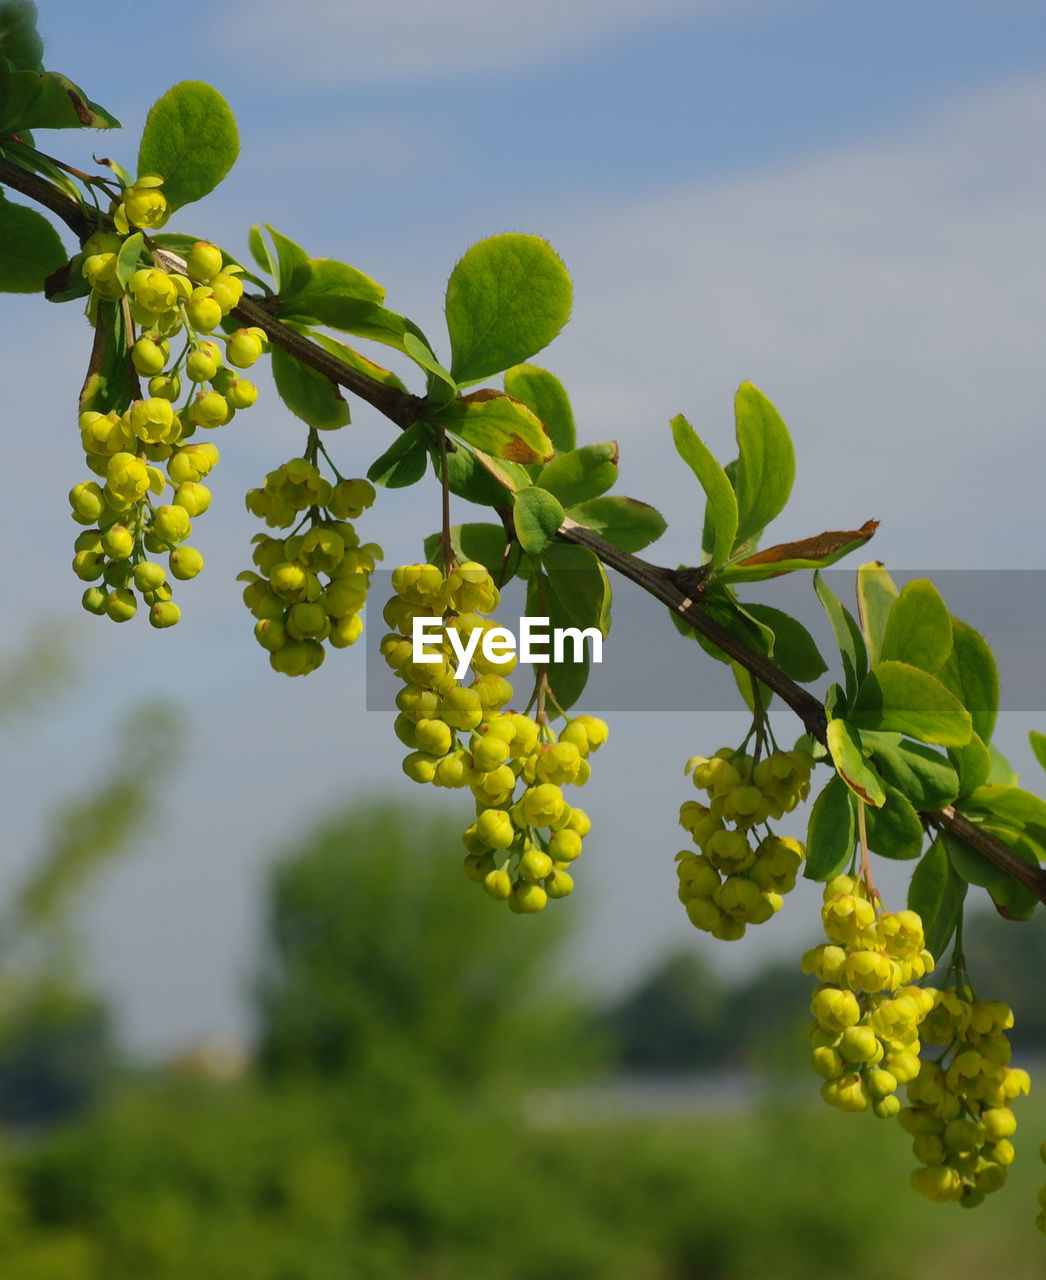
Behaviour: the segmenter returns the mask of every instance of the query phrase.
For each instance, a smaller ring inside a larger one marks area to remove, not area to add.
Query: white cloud
[[[572,0],[529,0],[525,5],[509,0],[388,0],[379,5],[359,0],[298,0],[290,11],[283,0],[238,0],[221,24],[229,38],[235,39],[238,54],[279,68],[281,78],[303,83],[350,81],[357,84],[443,78],[467,72],[486,77],[553,60],[605,43],[634,31],[682,18],[731,16],[781,4],[781,0]]]
[[[1046,177],[1031,163],[1046,122],[1046,83],[1031,82],[944,107],[891,138],[714,184],[637,195],[629,206],[550,215],[536,227],[555,241],[574,274],[578,297],[571,325],[546,360],[568,377],[589,431],[622,438],[624,483],[645,482],[638,496],[697,497],[673,460],[667,428],[669,416],[682,410],[724,455],[732,448],[730,397],[739,380],[751,378],[776,400],[793,430],[799,455],[798,503],[784,533],[798,535],[877,515],[886,521],[877,543],[895,563],[923,566],[1005,563],[1008,550],[1034,564],[1043,533],[1039,488],[1044,458],[1040,376],[1044,343]]]

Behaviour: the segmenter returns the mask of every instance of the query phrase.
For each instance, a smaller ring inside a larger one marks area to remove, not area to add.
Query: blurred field
[[[333,817],[274,865],[252,999],[258,1034],[246,1052],[196,1053],[151,1071],[124,1064],[108,1030],[103,997],[80,987],[61,928],[62,870],[113,844],[104,822],[94,846],[64,836],[30,900],[53,945],[26,916],[22,949],[7,950],[9,1015],[0,1025],[0,1108],[8,1135],[0,1172],[0,1274],[7,1280],[529,1280],[880,1280],[979,1280],[985,1273],[1026,1280],[1043,1274],[1046,1240],[1034,1228],[1046,1099],[1019,1100],[1018,1160],[1006,1187],[973,1212],[926,1202],[908,1188],[910,1140],[896,1123],[832,1112],[821,1103],[802,1037],[810,986],[794,966],[773,967],[732,989],[690,954],[672,957],[609,1010],[594,1009],[566,980],[561,955],[568,912],[519,922],[452,871],[461,856],[457,827],[430,823],[420,843],[412,814],[378,804]],[[1038,966],[1013,986],[1035,1016]],[[667,1084],[656,1072],[698,1066],[716,1074]]]

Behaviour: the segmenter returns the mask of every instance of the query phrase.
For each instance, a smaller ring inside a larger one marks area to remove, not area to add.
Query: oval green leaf
[[[507,370],[504,377],[504,389],[509,395],[525,404],[542,422],[557,451],[566,453],[576,447],[576,430],[572,410],[565,388],[553,374],[532,364],[522,363]]]
[[[40,72],[34,69],[16,69],[0,55],[0,136],[22,135],[24,142],[27,131],[41,129],[88,128],[106,129],[120,127],[119,121],[102,107],[88,99],[84,91],[66,77],[54,72]]]
[[[885,661],[875,665],[862,683],[849,717],[856,727],[899,733],[936,745],[961,746],[970,740],[973,730],[970,714],[938,679],[919,668],[896,661]]]
[[[828,586],[819,573],[815,572],[813,576],[814,589],[826,612],[836,638],[844,673],[847,700],[853,699],[868,670],[868,656],[863,637],[857,623]]]
[[[879,661],[882,641],[888,615],[899,594],[897,587],[881,562],[875,561],[859,566],[857,576],[858,616],[871,663]]]
[[[671,421],[671,429],[676,450],[682,460],[690,467],[705,493],[707,502],[705,519],[712,536],[710,563],[714,569],[725,563],[734,548],[739,520],[737,496],[725,471],[683,415],[677,415]]]
[[[536,236],[510,233],[487,238],[469,249],[454,268],[447,286],[445,310],[452,351],[451,373],[460,384],[478,381],[526,360],[553,340],[569,318],[572,301],[572,285],[564,264],[548,243]]]
[[[869,848],[884,857],[896,860],[908,860],[916,858],[921,854],[924,840],[924,830],[916,810],[902,792],[888,783],[884,783],[885,801],[879,808],[868,808],[866,815],[867,836]]]
[[[499,584],[506,582],[514,576],[514,570],[519,558],[519,547],[515,544],[509,544],[503,526],[478,522],[453,526],[450,530],[450,539],[453,552],[458,561],[473,561],[483,564]],[[443,564],[442,537],[440,533],[434,533],[424,540],[425,559],[430,563]]]
[[[855,802],[848,788],[837,775],[833,775],[815,800],[810,815],[807,837],[807,849],[804,877],[822,883],[843,870],[853,853],[856,831]]]
[[[0,193],[0,292],[32,293],[42,291],[47,278],[64,265],[67,255],[59,235],[49,220],[36,210],[9,201]]]
[[[1008,874],[951,832],[942,832],[938,838],[944,841],[953,867],[958,875],[968,883],[987,888],[1006,882],[1009,878]],[[998,838],[1009,847],[1016,833],[1000,825],[978,822],[985,830]]]
[[[952,648],[952,631],[951,618],[944,601],[932,583],[926,579],[918,579],[908,583],[899,594],[887,618],[880,654],[881,661],[896,660],[933,674],[937,673],[950,655]]]
[[[959,779],[955,768],[947,758],[927,745],[904,738],[900,735],[864,730],[861,735],[863,746],[872,753],[875,764],[885,781],[901,791],[919,812],[933,812],[953,802],[959,793]]]
[[[826,735],[828,748],[838,775],[856,796],[870,806],[879,807],[885,802],[885,790],[879,777],[865,759],[860,735],[851,724],[841,719],[831,719],[828,724]]]
[[[322,311],[330,301],[353,300],[380,305],[384,301],[385,291],[383,287],[362,272],[340,261],[323,258],[307,259],[307,261],[293,276],[290,289],[281,290],[282,307],[288,314],[297,311],[307,314],[316,314],[317,305]]]
[[[609,631],[611,589],[605,569],[593,552],[587,548],[552,541],[541,554],[541,567],[545,575],[547,599],[557,619],[554,625],[579,629],[596,628],[604,638]]]
[[[450,402],[430,415],[432,421],[438,423],[465,441],[493,457],[524,464],[543,462],[552,456],[553,449],[542,423],[527,406],[505,394],[491,389],[484,389]]]
[[[974,729],[986,744],[990,742],[997,716],[999,700],[999,676],[993,653],[983,636],[967,623],[953,617],[951,621],[953,645],[950,655],[937,674],[938,679],[958,698],[971,714]]]
[[[963,799],[958,807],[968,816],[982,815],[990,820],[1001,821],[1007,825],[1027,832],[1032,839],[1046,843],[1046,801],[1035,795],[1014,785],[990,782],[978,788]]]
[[[744,611],[772,633],[773,641],[768,653],[779,667],[792,679],[800,683],[805,683],[816,679],[828,669],[809,632],[791,615],[767,605],[756,603],[745,603]]]
[[[563,523],[564,515],[562,506],[553,495],[537,487],[530,487],[517,492],[513,499],[513,517],[517,538],[524,550],[532,554],[540,554],[552,540]]]
[[[909,909],[916,911],[922,920],[926,947],[935,958],[940,958],[953,935],[966,894],[967,884],[955,871],[949,858],[944,839],[938,835],[913,872],[909,887],[907,902]]]
[[[415,423],[401,434],[388,449],[368,469],[367,478],[374,483],[387,488],[407,487],[421,479],[425,474],[428,456],[427,446],[429,430],[423,423]]]
[[[644,548],[661,536],[667,527],[665,520],[655,508],[636,499],[623,496],[608,495],[569,508],[568,515],[577,523],[598,533],[603,537],[626,551],[635,552]]]
[[[321,430],[337,429],[350,422],[350,409],[339,387],[328,378],[280,348],[274,346],[271,353],[272,374],[278,394],[289,409],[311,427]]]
[[[236,160],[239,149],[238,131],[233,113],[222,95],[210,85],[199,81],[183,81],[170,89],[150,108],[138,152],[138,174],[154,173],[164,177],[163,190],[170,212],[204,197],[222,181]]]
[[[566,508],[600,496],[613,486],[618,476],[618,450],[616,442],[611,441],[587,446],[558,454],[542,468],[536,478],[535,483],[553,493]]]
[[[975,732],[968,743],[956,748],[949,748],[948,755],[957,772],[959,779],[959,796],[966,796],[989,780],[992,766],[992,761],[990,751]]]
[[[790,436],[782,419],[767,397],[750,382],[744,382],[735,394],[735,421],[739,455],[736,476],[736,486],[739,521],[734,544],[736,549],[758,537],[767,524],[784,508],[791,491],[795,472],[794,452]]]

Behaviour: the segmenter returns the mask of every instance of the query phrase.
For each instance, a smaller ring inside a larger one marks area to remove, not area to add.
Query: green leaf
[[[739,521],[734,544],[737,548],[758,537],[767,524],[784,508],[790,494],[794,478],[794,453],[790,436],[782,419],[765,395],[748,381],[739,387],[735,397],[736,432],[739,449],[736,483]]]
[[[1046,769],[1046,735],[1033,730],[1029,732],[1029,742],[1036,759],[1040,766]]]
[[[305,250],[299,245],[265,223],[265,228],[272,242],[272,250],[265,244],[256,226],[251,232],[258,232],[257,243],[260,247],[260,252],[269,262],[267,269],[273,276],[276,290],[281,297],[280,317],[285,318],[282,302],[282,294],[285,289],[293,295],[298,285],[307,275],[309,258]],[[286,310],[286,318],[292,319],[297,318],[293,306]],[[256,251],[252,241],[252,252]],[[319,321],[323,316],[315,316]]]
[[[922,851],[924,832],[919,816],[908,798],[899,790],[888,783],[884,783],[885,801],[879,808],[869,807],[866,813],[867,836],[869,848],[882,856],[895,860],[908,860],[918,857]]]
[[[383,385],[390,386],[406,393],[407,389],[399,377],[389,370],[377,364],[345,344],[321,331],[304,329],[305,334],[315,342],[344,363]]]
[[[0,55],[0,137],[23,136],[30,130],[76,128],[120,128],[116,118],[85,96],[84,91],[66,77],[57,73],[16,68]]]
[[[20,293],[41,292],[48,277],[61,268],[67,260],[67,254],[55,229],[48,219],[35,210],[9,201],[0,192],[0,291]]]
[[[0,6],[0,57],[6,58],[17,70],[42,71],[43,42],[37,31],[37,7],[31,0],[6,0]]]
[[[448,476],[451,492],[468,501],[482,506],[505,507],[511,505],[511,494],[520,488],[529,487],[530,481],[523,467],[503,460],[495,460],[484,454],[462,446],[449,451],[447,456]],[[433,468],[438,479],[441,474],[441,463],[438,450],[433,450]]]
[[[856,831],[855,802],[849,789],[837,775],[833,775],[813,803],[808,826],[806,861],[804,876],[812,881],[825,882],[840,873],[850,860],[854,849]]]
[[[313,315],[320,319],[319,312],[332,304],[336,306],[344,300],[380,305],[384,301],[385,289],[366,274],[340,261],[324,258],[310,258],[294,270],[287,287],[281,289],[281,312],[291,315],[299,312],[304,315]]]
[[[138,174],[162,174],[164,192],[170,212],[202,198],[219,185],[233,165],[239,152],[239,137],[233,113],[222,95],[210,85],[200,81],[183,81],[170,89],[150,108],[138,152]]]
[[[1009,879],[1005,883],[988,887],[988,892],[999,914],[1010,920],[1021,921],[1031,919],[1039,905],[1039,899],[1019,882]]]
[[[906,739],[899,734],[864,730],[860,736],[864,747],[872,753],[876,766],[886,782],[902,792],[919,812],[934,812],[952,803],[959,794],[959,778],[956,770],[946,757],[924,744]]]
[[[970,884],[986,887],[1002,884],[1009,879],[1008,874],[951,832],[942,832],[939,838],[944,840],[952,865],[959,876]],[[998,824],[977,823],[982,827],[1008,844],[1015,834]]]
[[[429,374],[427,386],[427,395],[429,399],[438,399],[441,404],[451,400],[459,394],[457,384],[433,353],[427,342],[406,330],[403,335],[402,346],[403,351]]]
[[[1019,781],[1019,776],[1002,753],[993,743],[988,743],[988,750],[991,762],[987,782],[992,783],[998,783],[1010,786],[1016,786]]]
[[[705,493],[707,501],[706,517],[712,536],[710,563],[714,569],[724,564],[734,548],[739,520],[737,496],[727,474],[684,416],[678,414],[670,423],[676,450],[682,460],[690,467]]]
[[[989,780],[992,766],[992,759],[988,748],[975,732],[969,742],[958,748],[950,748],[947,753],[958,774],[960,785],[959,795],[964,797]]]
[[[953,646],[950,655],[937,674],[938,679],[958,698],[971,714],[974,730],[987,745],[990,741],[997,717],[999,698],[999,681],[997,668],[992,650],[980,633],[963,621],[953,617],[951,621]]]
[[[513,517],[517,538],[524,550],[532,554],[541,553],[552,540],[563,523],[564,513],[561,504],[547,491],[531,486],[513,495]]]
[[[368,469],[366,477],[374,483],[387,488],[407,487],[424,477],[427,463],[428,429],[425,424],[419,422],[406,429],[394,442]]]
[[[909,886],[907,902],[909,909],[917,912],[922,920],[926,947],[936,959],[942,955],[953,935],[966,894],[967,884],[955,871],[949,858],[944,838],[939,834],[913,871]]]
[[[525,405],[509,396],[491,389],[484,389],[452,401],[430,414],[430,420],[442,426],[471,445],[494,457],[518,463],[540,463],[552,456],[552,445],[541,422]]]
[[[584,629],[596,627],[604,638],[609,633],[611,590],[605,569],[593,552],[587,548],[552,541],[541,554],[540,559],[546,582],[547,599],[554,604],[557,618],[562,619],[554,625]]]
[[[716,594],[714,588],[702,597],[702,612],[744,643],[762,653],[769,653],[770,645],[769,629],[739,608],[736,601],[725,593]],[[687,623],[674,609],[669,609],[669,615],[677,631],[688,638],[696,641],[708,655],[717,661],[731,666],[731,659],[713,643]]]
[[[773,642],[769,654],[780,668],[792,679],[800,683],[805,683],[816,679],[828,669],[809,632],[792,616],[769,606],[757,603],[746,603],[743,610],[772,632]]]
[[[571,507],[567,514],[577,523],[598,533],[603,537],[626,551],[635,552],[642,549],[660,537],[667,527],[663,517],[655,508],[636,499],[623,496],[608,495]]]
[[[925,742],[947,746],[961,746],[970,740],[972,729],[971,716],[939,680],[918,668],[896,661],[883,661],[873,667],[862,683],[851,709],[851,720],[857,727],[901,733]]]
[[[1040,843],[1046,843],[1046,801],[1035,795],[1014,785],[998,783],[987,783],[963,798],[957,807],[968,816],[972,818],[982,815],[1027,833],[1030,838]]]
[[[503,527],[490,523],[467,523],[451,527],[450,538],[453,551],[459,562],[474,561],[484,565],[498,583],[504,583],[512,578],[520,557],[518,544],[509,544]],[[427,562],[443,566],[443,556],[441,534],[437,532],[424,539],[424,548]]]
[[[878,807],[884,804],[886,794],[882,781],[865,759],[860,734],[851,724],[842,719],[831,719],[827,726],[827,745],[838,775],[856,796],[871,806]]]
[[[553,374],[532,364],[522,363],[507,370],[504,376],[504,389],[509,395],[525,404],[542,422],[557,452],[569,452],[576,447],[576,430],[571,407],[565,388]]]
[[[595,628],[605,635],[609,625],[610,588],[605,573],[598,559],[586,548],[551,543],[542,554],[542,568],[530,576],[527,592],[527,612],[529,616],[548,617],[550,629]],[[547,663],[546,670],[553,697],[564,710],[573,705],[584,690],[591,669],[587,646],[582,646],[581,661],[573,661],[573,646],[564,647],[564,661]]]
[[[943,600],[932,583],[925,578],[908,583],[899,594],[888,616],[881,646],[881,660],[896,660],[935,675],[942,667],[952,650],[952,630],[950,614]]]
[[[602,495],[615,483],[618,475],[618,451],[616,442],[611,441],[587,446],[574,450],[559,453],[544,466],[536,478],[535,483],[553,493],[565,508]]]
[[[828,720],[839,719],[845,719],[849,709],[848,701],[842,688],[838,683],[831,683],[826,690],[824,704]]]
[[[857,575],[858,616],[870,659],[873,663],[879,661],[887,617],[899,593],[895,584],[881,562],[873,561],[858,567]]]
[[[289,409],[311,427],[322,430],[337,429],[351,421],[349,407],[337,385],[324,375],[303,363],[279,347],[273,346],[271,353],[272,374],[278,394]]]
[[[140,267],[143,250],[144,237],[142,232],[138,232],[127,237],[122,244],[117,256],[116,273],[121,284],[126,288],[131,278]]]
[[[405,339],[409,333],[422,344],[425,359],[434,362],[431,346],[424,334],[412,321],[375,303],[339,294],[328,293],[314,295],[307,310],[296,301],[278,312],[280,318],[299,319],[311,324],[320,323],[347,333],[378,342],[409,354]],[[302,264],[308,261],[304,251],[300,251]]]
[[[454,268],[447,286],[445,310],[452,351],[451,373],[459,383],[476,382],[526,360],[553,340],[569,318],[572,299],[571,280],[561,260],[547,242],[535,236],[512,233],[487,238],[469,249]]]
[[[868,657],[861,631],[852,616],[826,584],[819,573],[815,572],[813,576],[813,584],[817,595],[826,611],[838,644],[844,671],[847,700],[853,699],[868,670]]]
[[[252,225],[248,233],[248,247],[253,258],[260,270],[275,277],[277,272],[277,268],[257,225]]]

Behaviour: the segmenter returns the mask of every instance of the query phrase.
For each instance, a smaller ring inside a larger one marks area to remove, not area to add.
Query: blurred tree
[[[84,983],[81,943],[75,925],[75,912],[91,882],[118,857],[132,850],[134,837],[154,811],[159,778],[154,764],[163,759],[165,772],[176,761],[181,732],[172,710],[160,705],[134,708],[117,728],[114,758],[102,761],[97,777],[79,795],[56,803],[42,849],[0,911],[0,1120],[8,1126],[34,1125],[66,1119],[96,1100],[113,1071],[116,1057],[108,1008]],[[23,715],[34,713],[71,673],[71,663],[61,645],[45,636],[31,636],[22,653],[6,660],[0,673],[0,728],[11,729]]]
[[[704,957],[692,951],[680,951],[669,956],[631,991],[609,1008],[605,1020],[617,1044],[619,1065],[626,1070],[643,1071],[689,1072],[721,1065],[736,1045],[732,1022],[725,1016],[729,990]]]
[[[284,859],[273,869],[269,891],[267,949],[256,991],[261,1067],[270,1078],[310,1075],[330,1079],[412,1069],[458,1089],[471,1089],[485,1081],[524,1077],[536,1083],[591,1067],[594,1053],[591,1033],[563,981],[563,915],[547,913],[520,921],[493,907],[482,892],[462,893],[460,832],[455,824],[388,804],[351,810],[315,832],[302,851]]]
[[[773,962],[735,986],[726,984],[705,958],[688,950],[671,954],[645,977],[640,984],[608,1008],[602,1016],[617,1048],[616,1064],[627,1071],[687,1073],[742,1065],[804,1069],[808,1049],[803,1031],[812,982],[798,967]]]
[[[1046,969],[1046,916],[1042,911],[1017,925],[993,911],[976,911],[968,915],[963,927],[963,947],[970,972],[975,978],[977,996],[982,999],[1004,999],[1014,1009],[1015,1027],[1008,1034],[1016,1054],[1030,1050],[1040,1055],[1046,1052],[1046,1004],[1042,997],[1041,976]]]

